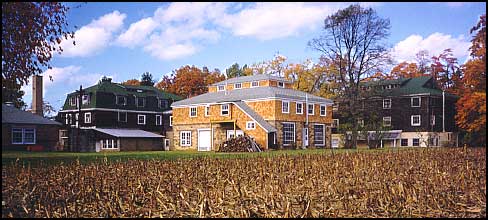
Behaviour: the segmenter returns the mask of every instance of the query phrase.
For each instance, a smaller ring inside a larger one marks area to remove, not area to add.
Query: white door
[[[210,129],[206,130],[198,130],[198,151],[210,151],[211,149],[211,133]]]
[[[234,130],[227,130],[227,139],[229,139],[235,136],[234,134]],[[242,130],[236,130],[237,137],[238,136],[243,136],[244,134]]]
[[[303,131],[303,147],[307,147],[308,146],[309,138],[308,132],[308,128],[304,128]]]

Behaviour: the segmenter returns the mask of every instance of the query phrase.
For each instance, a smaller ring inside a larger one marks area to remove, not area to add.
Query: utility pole
[[[82,97],[84,93],[82,87],[82,85],[80,85],[80,89],[77,91],[78,95],[78,117],[76,118],[75,119],[77,123],[76,124],[77,135],[76,136],[77,145],[76,149],[78,153],[80,150],[81,141],[80,138],[80,118],[82,118],[81,110],[82,102]]]

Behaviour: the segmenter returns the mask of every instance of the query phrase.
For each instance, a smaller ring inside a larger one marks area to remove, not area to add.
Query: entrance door
[[[210,129],[206,129],[204,130],[198,130],[198,151],[210,151],[211,149],[211,133]]]
[[[309,143],[309,141],[308,128],[304,128],[303,131],[303,140],[302,138],[303,142],[303,147],[307,147]]]

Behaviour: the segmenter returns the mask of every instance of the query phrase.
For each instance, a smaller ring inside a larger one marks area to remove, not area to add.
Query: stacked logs
[[[254,139],[248,136],[239,136],[237,137],[233,137],[222,143],[219,148],[219,152],[261,152],[261,150],[259,146],[254,140]]]

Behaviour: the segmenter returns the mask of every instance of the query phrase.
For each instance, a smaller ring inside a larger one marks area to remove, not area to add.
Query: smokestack
[[[33,90],[32,95],[32,113],[42,116],[43,116],[43,111],[42,107],[43,101],[43,87],[42,76],[37,75],[33,75],[32,80],[32,86]]]

